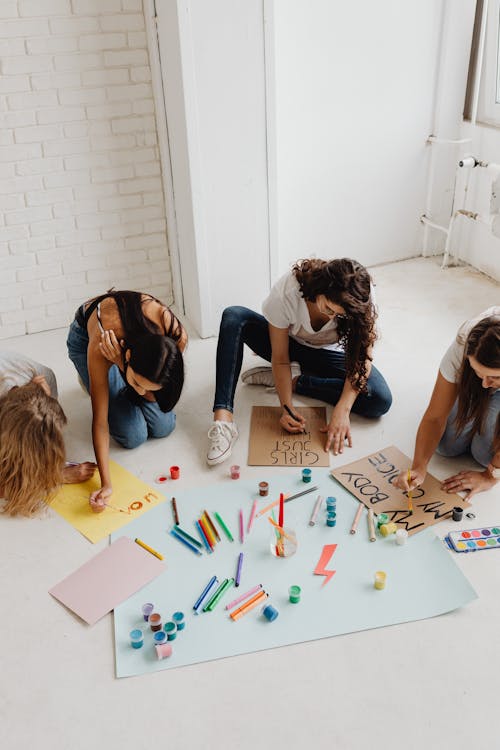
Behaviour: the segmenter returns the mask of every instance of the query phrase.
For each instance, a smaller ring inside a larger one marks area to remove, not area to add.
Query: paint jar
[[[176,466],[171,466],[170,469],[170,475],[172,480],[176,480],[179,478],[180,474],[180,467]]]
[[[374,588],[378,590],[382,590],[385,588],[387,575],[386,572],[382,571],[377,571],[375,574],[374,584]]]
[[[271,533],[270,545],[271,553],[276,557],[285,558],[290,557],[296,553],[298,544],[295,531],[289,528],[283,528],[283,535],[277,529]]]
[[[240,478],[240,466],[236,465],[234,465],[230,467],[230,473],[231,479],[236,480]]]
[[[266,496],[268,495],[269,487],[268,483],[264,481],[263,481],[259,483],[259,495],[262,496]]]
[[[279,616],[279,612],[276,608],[269,604],[263,606],[261,610],[261,614],[270,622],[274,621]]]
[[[406,544],[408,537],[408,531],[405,529],[398,529],[395,534],[395,536],[396,544],[401,546],[405,544]]]
[[[453,521],[461,521],[463,517],[463,510],[461,507],[457,506],[453,507],[452,514]]]
[[[149,617],[153,611],[154,607],[155,606],[151,603],[145,603],[141,608],[144,620],[146,623],[149,619]]]
[[[163,628],[166,634],[169,641],[173,640],[176,638],[177,634],[177,627],[175,622],[171,621],[165,623],[164,628]]]
[[[397,525],[393,522],[388,522],[390,523],[382,524],[379,528],[379,532],[380,530],[381,535],[385,537],[390,535],[396,533],[397,529]]]
[[[151,631],[156,632],[162,629],[162,619],[160,613],[153,613],[149,615],[149,622]]]
[[[332,510],[331,510],[327,512],[326,523],[327,527],[335,527],[336,525],[336,512]]]
[[[377,515],[377,527],[379,530],[381,526],[387,524],[389,521],[389,516],[385,513],[381,513]]]
[[[131,648],[138,649],[142,648],[144,641],[144,635],[142,630],[137,628],[132,630],[129,635]]]
[[[291,585],[289,588],[289,600],[290,602],[295,604],[300,602],[301,594],[301,590],[300,586],[296,585]]]
[[[161,630],[159,631],[154,633],[153,639],[154,643],[154,645],[158,645],[163,643],[167,641],[167,636],[165,632]]]
[[[177,611],[172,615],[172,619],[176,626],[177,630],[178,631],[183,630],[185,627],[185,617],[183,612]]]
[[[335,510],[336,508],[336,498],[334,497],[327,497],[326,500],[326,505],[327,511],[330,510]]]
[[[311,469],[305,467],[302,471],[302,481],[306,483],[307,483],[311,482],[312,478],[312,473]]]
[[[168,642],[155,646],[156,653],[159,660],[170,657],[172,654],[172,647]]]

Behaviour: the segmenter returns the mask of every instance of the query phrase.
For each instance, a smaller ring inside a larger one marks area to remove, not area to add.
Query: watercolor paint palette
[[[499,525],[490,527],[484,527],[477,529],[450,532],[445,539],[449,547],[457,552],[470,552],[488,549],[500,549],[500,523]]]

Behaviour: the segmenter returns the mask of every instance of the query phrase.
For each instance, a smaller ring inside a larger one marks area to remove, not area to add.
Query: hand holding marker
[[[294,421],[298,423],[301,432],[304,433],[306,432],[305,421],[303,417],[294,413],[288,406],[289,405],[284,404],[283,407],[288,414]]]

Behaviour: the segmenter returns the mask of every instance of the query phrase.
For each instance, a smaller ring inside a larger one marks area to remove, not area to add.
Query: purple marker
[[[243,559],[243,553],[242,551],[239,555],[238,559],[236,575],[235,580],[235,585],[237,588],[240,584],[241,571],[242,567]]]

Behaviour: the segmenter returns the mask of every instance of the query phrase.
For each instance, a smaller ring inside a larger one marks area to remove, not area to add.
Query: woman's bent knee
[[[154,425],[149,425],[148,433],[150,438],[164,438],[169,436],[174,431],[176,424],[176,417],[174,412],[169,412],[162,415],[162,418],[155,421]]]

